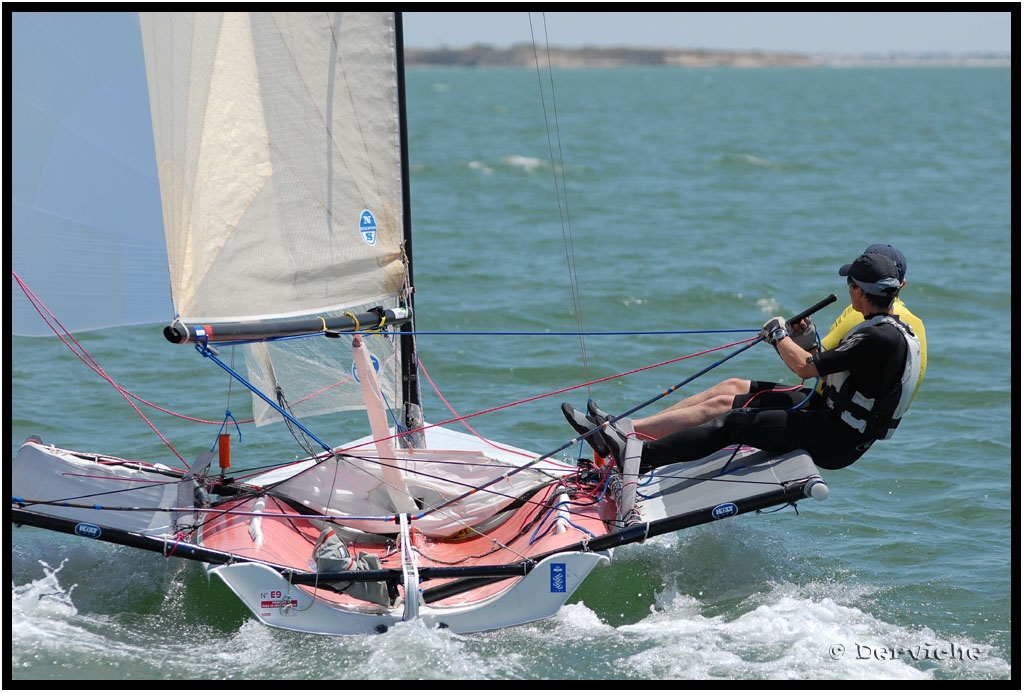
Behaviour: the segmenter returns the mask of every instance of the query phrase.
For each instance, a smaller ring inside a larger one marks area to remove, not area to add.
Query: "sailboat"
[[[580,442],[579,437],[540,453],[424,421],[418,368],[401,14],[391,13],[144,13],[140,17],[173,306],[162,335],[175,348],[189,348],[252,393],[253,425],[276,424],[304,451],[299,460],[259,460],[259,451],[245,451],[247,474],[234,471],[230,435],[222,432],[199,458],[179,466],[64,448],[32,435],[20,447],[12,463],[12,522],[199,562],[269,627],[327,635],[379,633],[410,620],[463,633],[499,629],[553,616],[593,571],[611,560],[615,548],[661,534],[827,494],[827,485],[802,450],[775,457],[759,450],[728,450],[641,476],[633,438],[622,466],[599,458],[567,461],[559,454]],[[315,422],[336,412],[365,410],[368,425],[341,445],[323,439]],[[244,373],[222,354],[228,350],[244,352]]]

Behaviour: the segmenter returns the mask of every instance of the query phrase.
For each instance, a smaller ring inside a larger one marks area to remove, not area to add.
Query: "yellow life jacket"
[[[911,398],[915,397],[923,380],[927,364],[927,352],[925,328],[923,322],[907,308],[898,296],[893,303],[893,316],[910,327],[920,343],[921,354],[920,363],[920,369]],[[825,336],[821,340],[821,350],[834,349],[853,328],[863,322],[863,316],[849,305],[834,322]],[[823,382],[819,384],[817,389],[819,393],[823,393]]]

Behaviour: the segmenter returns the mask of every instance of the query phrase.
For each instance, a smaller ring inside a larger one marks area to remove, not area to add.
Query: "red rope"
[[[455,417],[446,421],[426,426],[422,430],[436,426],[441,426],[453,423],[460,422],[477,437],[487,440],[466,423],[467,419],[560,394],[607,381],[612,380],[685,360],[716,351],[730,348],[739,344],[750,342],[757,338],[749,338],[654,364],[545,393],[532,397],[476,412],[476,413],[460,416],[445,398],[429,375],[421,360],[418,360],[420,370],[427,379],[437,396]]]
[[[179,460],[188,468],[188,464],[185,460],[132,400],[136,401],[170,415],[201,423],[221,423],[219,422],[208,422],[175,414],[141,398],[126,390],[116,383],[87,351],[46,307],[42,302],[12,269],[12,275],[29,300],[33,307],[56,336],[88,367],[114,388]]]
[[[746,408],[755,399],[761,394],[768,392],[790,392],[798,390],[803,387],[803,382],[800,383],[802,384],[793,386],[781,388],[771,388],[754,393],[744,404],[742,408]]]
[[[185,466],[190,466],[132,400],[171,416],[196,423],[220,425],[224,422],[201,419],[176,413],[148,401],[121,387],[107,374],[85,349],[64,327],[12,269],[12,275],[44,322],[78,358],[116,390]],[[419,368],[440,400],[454,416],[449,420],[425,426],[415,432],[438,426],[443,426],[458,422],[465,426],[473,435],[504,451],[529,457],[520,451],[502,447],[486,439],[467,423],[468,419],[527,403],[649,370],[753,341],[752,337],[631,370],[552,391],[461,416],[443,395],[427,371],[421,360],[418,360]],[[339,382],[324,389],[332,389]],[[238,423],[250,423],[250,419]]]

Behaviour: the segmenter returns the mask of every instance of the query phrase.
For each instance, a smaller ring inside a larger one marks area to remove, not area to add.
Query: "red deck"
[[[607,533],[609,521],[614,520],[615,504],[607,500],[589,504],[571,504],[564,533],[555,533],[555,511],[546,506],[549,497],[564,490],[552,485],[512,513],[506,520],[483,535],[469,528],[454,536],[443,539],[431,539],[414,532],[413,547],[417,554],[420,568],[431,566],[476,566],[512,563]],[[319,528],[287,505],[267,496],[261,525],[263,544],[258,546],[249,535],[250,516],[235,514],[213,515],[203,529],[203,544],[210,548],[306,571],[313,570],[312,551],[320,533]],[[352,556],[361,551],[377,555],[383,568],[401,568],[397,534],[388,544],[347,542]],[[437,602],[436,605],[458,605],[485,599],[507,588],[516,578],[509,578],[473,589]],[[324,600],[343,605],[365,605],[365,603],[333,590],[304,588]],[[256,499],[249,499],[239,504],[223,503],[217,507],[239,511],[252,512]],[[445,580],[432,580],[421,583],[422,590],[444,584]]]

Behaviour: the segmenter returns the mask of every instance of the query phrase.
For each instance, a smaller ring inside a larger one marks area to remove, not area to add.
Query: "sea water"
[[[832,492],[827,500],[706,525],[617,549],[613,564],[598,568],[555,618],[501,631],[462,636],[407,623],[379,636],[331,638],[280,631],[260,625],[218,579],[207,580],[198,564],[29,528],[10,530],[12,679],[313,679],[363,682],[373,679],[1008,679],[1017,676],[1014,504],[1017,498],[1016,369],[1015,187],[1012,71],[1008,68],[688,69],[652,67],[539,72],[527,69],[411,69],[407,75],[417,311],[427,416],[434,422],[496,409],[468,421],[481,434],[545,453],[574,436],[558,412],[563,399],[582,407],[590,396],[614,414],[633,408],[713,364],[731,351],[704,351],[754,335],[769,316],[793,314],[834,292],[841,300],[814,317],[824,331],[846,303],[846,287],[836,269],[874,243],[894,243],[910,265],[903,300],[927,324],[928,371],[920,393],[892,440],[878,443],[852,467],[823,474]],[[9,342],[11,455],[30,433],[61,446],[176,464],[177,460],[126,401],[58,340],[14,338]],[[142,403],[137,406],[189,462],[211,445],[226,408],[245,412],[245,397],[223,395],[227,379],[190,349],[166,344],[155,327],[80,335],[82,346],[124,390],[170,412],[213,422],[208,434]],[[759,344],[638,413],[649,413],[730,375],[796,382],[769,347]],[[237,465],[265,454],[286,460],[304,453],[281,442],[280,430],[259,429],[232,443]]]

